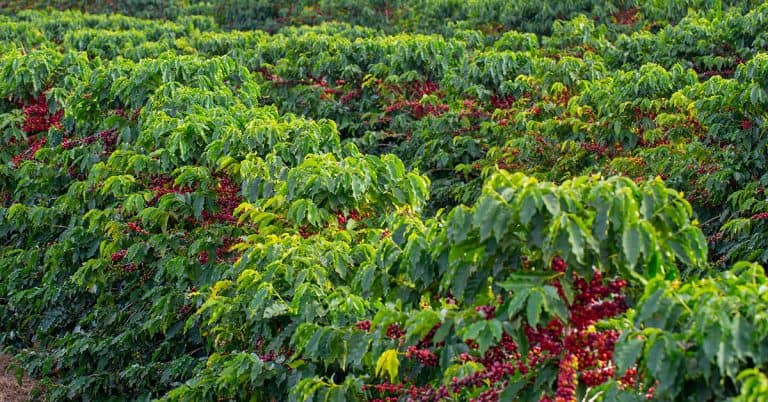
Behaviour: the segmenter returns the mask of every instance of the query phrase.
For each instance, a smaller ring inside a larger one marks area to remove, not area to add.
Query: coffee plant
[[[18,371],[39,380],[32,398],[55,401],[328,401],[759,401],[768,398],[766,273],[761,265],[768,263],[767,132],[768,83],[768,5],[748,0],[585,0],[557,2],[420,0],[416,1],[228,1],[128,0],[110,1],[0,0],[0,344]]]

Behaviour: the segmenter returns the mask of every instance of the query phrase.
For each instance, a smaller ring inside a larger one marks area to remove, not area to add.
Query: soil
[[[23,384],[20,386],[14,374],[13,370],[6,372],[8,366],[11,362],[10,356],[0,354],[0,402],[23,402],[29,400],[31,391],[36,384],[35,381],[25,377],[23,379]]]

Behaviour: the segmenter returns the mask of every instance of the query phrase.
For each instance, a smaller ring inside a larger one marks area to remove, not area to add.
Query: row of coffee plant
[[[765,321],[768,279],[759,264],[768,261],[768,212],[765,199],[765,110],[768,105],[767,6],[721,2],[710,10],[684,14],[680,8],[709,2],[640,2],[622,7],[594,2],[565,2],[524,23],[499,17],[524,15],[525,2],[423,2],[421,14],[406,1],[389,11],[332,1],[322,3],[314,26],[293,26],[286,16],[268,31],[224,31],[220,14],[178,13],[171,22],[68,12],[21,11],[0,18],[0,342],[28,374],[41,379],[40,395],[50,400],[558,400],[757,400],[768,392]],[[386,12],[402,24],[392,33],[367,20]],[[436,27],[420,34],[403,32],[421,16]],[[318,12],[304,3],[295,13]],[[265,7],[283,14],[280,4]],[[438,29],[447,19],[458,23]]]

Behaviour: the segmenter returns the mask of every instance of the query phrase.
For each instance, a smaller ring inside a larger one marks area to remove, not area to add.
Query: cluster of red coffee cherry
[[[504,333],[500,342],[478,357],[478,343],[471,339],[465,341],[471,352],[459,354],[457,361],[464,363],[472,362],[481,364],[482,369],[461,378],[453,378],[449,383],[438,386],[430,384],[418,385],[414,383],[392,384],[381,384],[365,388],[375,394],[377,400],[385,401],[389,398],[405,398],[416,401],[436,401],[457,399],[468,390],[474,394],[476,401],[497,401],[513,376],[533,373],[545,366],[554,364],[558,367],[557,386],[554,394],[544,395],[542,400],[547,401],[567,402],[576,401],[576,391],[579,383],[592,387],[602,384],[621,374],[620,383],[627,387],[633,387],[636,383],[636,372],[631,369],[626,373],[615,373],[613,362],[613,352],[619,333],[614,330],[601,330],[594,328],[597,322],[623,313],[628,309],[623,293],[628,283],[622,279],[606,279],[596,270],[589,280],[577,276],[573,282],[574,297],[571,303],[567,301],[559,278],[551,283],[558,291],[569,312],[567,323],[555,317],[543,325],[527,326],[524,330],[528,345],[528,353],[520,353],[518,346],[509,334]],[[407,347],[405,356],[419,362],[423,367],[437,366],[439,350],[444,344],[432,344],[432,338],[439,325],[416,345]],[[480,305],[474,309],[482,319],[490,320],[496,318],[496,305]],[[386,336],[403,341],[406,332],[397,324],[390,324],[386,330]],[[550,267],[553,271],[564,273],[568,267],[566,262],[560,258],[553,258]],[[371,324],[368,320],[357,322],[356,327],[367,332],[371,331]]]

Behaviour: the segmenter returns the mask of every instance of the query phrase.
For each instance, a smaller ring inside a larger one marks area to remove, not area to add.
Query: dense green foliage
[[[768,152],[768,6],[749,1],[565,1],[536,6],[526,1],[330,1],[310,2],[133,0],[129,1],[6,1],[0,26],[0,341],[27,372],[43,381],[42,395],[49,400],[582,400],[762,400],[768,395],[767,280],[761,265],[768,262]],[[19,8],[47,6],[145,17],[27,10]]]

